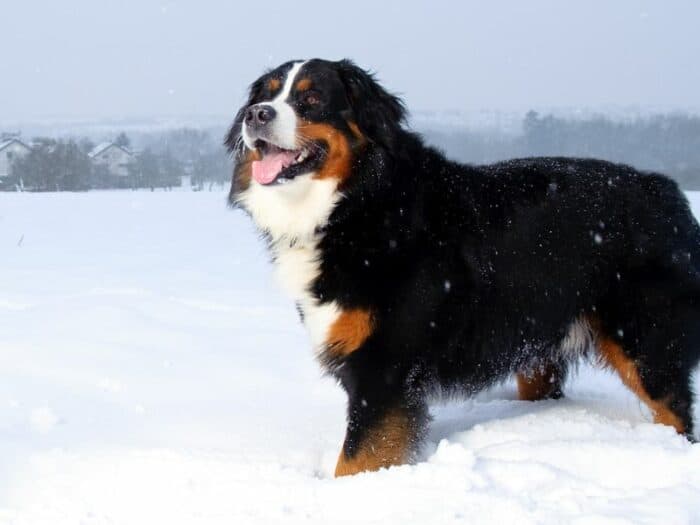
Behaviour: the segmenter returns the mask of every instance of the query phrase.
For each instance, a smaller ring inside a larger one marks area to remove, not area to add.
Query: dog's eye
[[[312,92],[310,92],[305,94],[303,98],[303,102],[308,105],[316,105],[320,103],[320,97],[318,93]]]

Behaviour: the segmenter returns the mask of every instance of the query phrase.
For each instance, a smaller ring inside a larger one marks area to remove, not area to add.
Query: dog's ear
[[[392,150],[398,135],[406,119],[406,111],[403,101],[398,97],[388,92],[378,83],[373,74],[359,67],[350,60],[345,59],[337,62],[339,75],[344,84],[355,122],[366,137],[371,141]]]
[[[242,141],[241,136],[242,126],[246,110],[261,94],[264,86],[262,77],[251,84],[249,88],[247,101],[243,107],[239,109],[229,130],[224,139],[224,144],[228,152],[236,157],[242,150]]]

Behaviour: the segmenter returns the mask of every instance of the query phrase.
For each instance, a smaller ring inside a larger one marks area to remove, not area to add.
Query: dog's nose
[[[268,105],[257,104],[248,108],[245,115],[245,121],[248,125],[257,126],[261,126],[272,120],[276,115],[276,111],[272,106]]]

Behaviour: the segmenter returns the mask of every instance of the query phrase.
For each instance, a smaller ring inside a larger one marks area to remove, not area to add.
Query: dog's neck
[[[321,229],[327,224],[329,218],[341,196],[337,188],[338,182],[334,179],[315,180],[312,173],[298,180],[276,187],[263,187],[255,183],[240,196],[240,201],[249,212],[258,228],[269,237],[270,243],[272,247],[315,245]]]

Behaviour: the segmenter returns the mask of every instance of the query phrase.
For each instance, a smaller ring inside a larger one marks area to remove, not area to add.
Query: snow
[[[691,445],[670,428],[652,424],[647,410],[610,374],[584,365],[566,387],[566,399],[533,403],[517,401],[512,380],[471,400],[434,407],[432,431],[418,464],[335,480],[331,477],[344,432],[344,395],[331,379],[322,377],[294,308],[276,288],[264,249],[244,214],[226,209],[224,192],[112,192],[33,194],[0,193],[0,524],[302,523],[375,523],[664,524],[700,523],[700,445]],[[690,195],[696,211],[700,212],[700,194]]]

